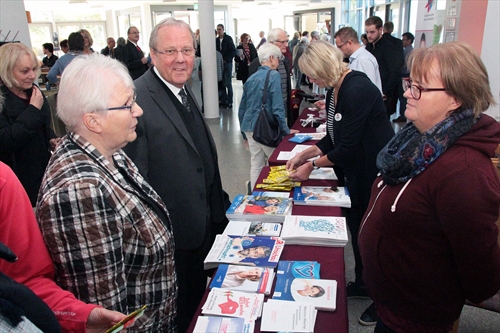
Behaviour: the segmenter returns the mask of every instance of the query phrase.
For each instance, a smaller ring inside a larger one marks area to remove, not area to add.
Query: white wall
[[[2,42],[10,29],[11,31],[6,41],[11,41],[19,30],[15,41],[19,41],[31,48],[31,44],[28,25],[25,10],[24,2],[19,0],[0,0],[0,30],[2,30],[0,38]]]
[[[499,58],[500,44],[500,23],[499,19],[500,15],[500,2],[497,0],[489,0],[486,15],[486,19],[483,37],[483,42],[482,46],[481,57],[487,69],[489,76],[491,91],[497,103],[500,103],[500,62]],[[500,121],[500,105],[497,104],[496,106],[492,106],[486,113],[493,117],[498,121]]]

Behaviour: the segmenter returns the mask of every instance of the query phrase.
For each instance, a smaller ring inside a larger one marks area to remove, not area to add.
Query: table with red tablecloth
[[[282,141],[274,151],[271,155],[268,160],[268,164],[271,166],[284,165],[286,162],[286,160],[278,160],[278,156],[281,151],[291,151],[297,144],[289,141],[295,134],[291,134],[284,137]],[[291,129],[299,130],[300,133],[315,133],[317,128],[309,126],[302,127],[301,120],[307,119],[309,114],[313,114],[315,117],[319,117],[319,111],[313,111],[308,109],[310,108],[305,108],[302,112],[297,120],[293,125]],[[312,145],[316,144],[317,140],[309,140],[301,144],[304,145]]]
[[[332,279],[337,281],[337,295],[336,310],[332,312],[326,311],[318,311],[314,331],[316,333],[348,333],[348,327],[347,298],[346,290],[344,252],[344,248],[311,246],[285,245],[280,260],[291,260],[302,261],[313,260],[317,261],[321,264],[320,275],[322,279]],[[304,206],[294,205],[292,209],[292,215],[331,216],[342,216],[341,208],[337,207]],[[328,186],[337,185],[337,181],[327,180],[309,180],[302,182],[302,186]],[[207,289],[189,328],[188,332],[193,332],[197,317],[201,315],[201,307],[205,302],[209,292]],[[262,179],[266,178],[269,173],[270,168],[265,166],[260,175],[257,184],[262,183]],[[257,319],[255,327],[255,332],[260,332],[260,319]]]

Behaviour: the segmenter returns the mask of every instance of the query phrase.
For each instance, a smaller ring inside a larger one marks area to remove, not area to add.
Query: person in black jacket
[[[232,108],[233,97],[232,80],[232,74],[233,58],[235,57],[236,51],[234,43],[232,38],[224,32],[224,25],[218,23],[217,28],[217,32],[218,36],[215,40],[216,44],[216,50],[222,54],[224,62],[224,66],[223,79],[224,89],[222,89],[220,105],[221,107]]]
[[[374,55],[378,62],[380,75],[382,83],[382,89],[388,117],[394,113],[395,109],[392,103],[393,99],[398,99],[397,85],[401,85],[401,69],[404,63],[404,57],[402,45],[396,47],[394,42],[387,37],[388,36],[383,34],[382,20],[376,16],[371,16],[365,22],[365,29],[369,43],[365,48]]]
[[[115,41],[113,37],[108,37],[107,42],[107,46],[101,50],[101,54],[115,58],[115,53],[114,55],[115,47]]]
[[[240,55],[236,54],[235,58],[235,62],[239,64],[237,71],[237,77],[236,75],[237,80],[242,80],[244,85],[249,76],[249,66],[252,60],[258,57],[256,48],[253,44],[249,42],[250,40],[250,35],[246,33],[243,33],[240,38],[242,44],[237,47],[237,50],[242,50]]]
[[[43,52],[46,56],[42,59],[43,67],[46,67],[51,68],[55,63],[58,59],[58,57],[52,53],[55,51],[52,43],[45,43],[41,46],[43,46]]]
[[[299,66],[302,72],[320,87],[328,87],[326,103],[322,101],[316,103],[319,108],[327,108],[327,135],[315,145],[291,159],[287,163],[287,170],[291,171],[289,178],[299,181],[308,179],[311,172],[319,167],[333,166],[340,169],[345,177],[345,185],[348,189],[351,201],[351,208],[344,210],[350,232],[355,260],[355,282],[350,282],[347,286],[347,296],[368,297],[362,275],[363,267],[358,244],[358,234],[361,222],[369,202],[372,185],[378,173],[376,162],[377,155],[393,136],[394,132],[386,115],[385,109],[380,91],[364,73],[350,70],[343,61],[343,54],[338,48],[324,41],[316,41],[309,45],[299,60]],[[354,296],[351,292],[352,288],[365,292]],[[312,162],[307,161],[317,155],[321,156]]]
[[[31,49],[20,43],[10,43],[0,47],[0,103],[0,160],[11,167],[21,182],[27,192],[32,205],[35,206],[38,192],[45,169],[51,155],[51,139],[55,139],[56,135],[51,127],[51,113],[49,105],[39,88],[33,84],[40,72],[39,62]]]
[[[148,61],[140,47],[137,44],[139,40],[140,36],[139,30],[133,26],[127,30],[128,38],[127,44],[123,47],[123,51],[120,57],[122,58],[118,60],[122,61],[126,65],[133,80],[137,79],[145,73],[148,69],[147,61]]]

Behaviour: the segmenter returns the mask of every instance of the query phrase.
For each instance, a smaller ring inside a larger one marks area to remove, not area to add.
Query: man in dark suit
[[[150,50],[153,66],[145,74],[135,81],[137,102],[144,110],[143,116],[138,119],[137,132],[138,138],[123,149],[133,159],[140,172],[158,193],[167,206],[172,221],[175,241],[175,257],[179,291],[178,296],[178,332],[186,331],[206,288],[207,275],[203,267],[203,262],[212,244],[214,235],[223,231],[227,223],[225,212],[229,202],[221,184],[216,147],[209,129],[205,122],[191,90],[186,84],[191,75],[195,60],[195,38],[190,28],[184,21],[167,18],[154,27],[151,34],[150,45],[155,45]]]
[[[290,76],[292,64],[289,59],[284,54],[289,51],[288,44],[289,41],[286,33],[283,29],[275,28],[268,32],[268,42],[273,44],[280,48],[283,55],[283,59],[280,59],[277,70],[280,74],[281,78],[281,84],[284,107],[287,112],[287,123],[290,128],[293,124],[298,117],[298,113],[293,113],[290,103],[291,95],[291,83]],[[256,72],[261,63],[258,57],[251,62],[249,69],[249,76]]]
[[[127,30],[128,37],[128,41],[123,48],[122,61],[128,69],[131,76],[134,80],[138,78],[145,73],[148,69],[147,61],[148,61],[143,52],[137,44],[139,40],[140,36],[139,30],[133,26]]]
[[[376,16],[370,16],[365,22],[365,31],[369,42],[365,49],[374,55],[377,60],[382,84],[382,89],[384,97],[384,101],[389,118],[395,111],[394,104],[392,104],[393,100],[398,98],[397,89],[397,84],[401,85],[401,69],[404,63],[404,58],[402,44],[399,49],[388,37],[383,35],[382,19]]]
[[[218,35],[215,40],[216,44],[216,50],[220,52],[223,56],[224,64],[223,79],[224,89],[222,89],[220,105],[221,107],[232,108],[233,99],[232,80],[232,75],[233,61],[236,54],[236,49],[232,38],[224,32],[224,27],[222,24],[218,24],[216,30]]]
[[[101,54],[115,58],[114,51],[115,45],[116,45],[115,41],[113,37],[108,37],[107,42],[107,46],[101,50]]]
[[[390,21],[386,21],[383,26],[383,37],[387,39],[393,46],[398,55],[399,59],[402,63],[400,70],[400,72],[404,64],[404,48],[401,39],[392,36],[394,29],[394,24]],[[395,86],[395,90],[393,93],[394,98],[391,99],[391,103],[389,106],[389,113],[394,114],[397,109],[397,104],[399,97],[399,88],[403,84],[399,84]],[[402,76],[400,74],[399,78],[401,83]]]

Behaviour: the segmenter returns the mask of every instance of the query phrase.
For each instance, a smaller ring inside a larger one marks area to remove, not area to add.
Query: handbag
[[[264,86],[263,96],[262,100],[261,111],[256,122],[253,133],[253,139],[257,142],[269,147],[277,147],[282,140],[281,132],[279,126],[279,124],[273,115],[273,119],[270,119],[265,107],[266,107],[267,91],[268,83],[271,70],[269,70],[267,74]]]

